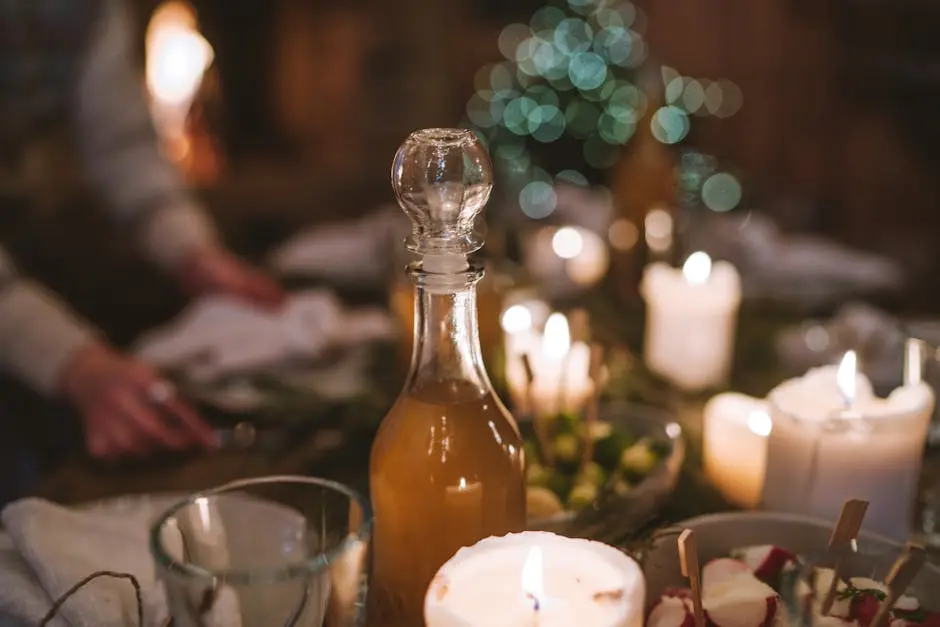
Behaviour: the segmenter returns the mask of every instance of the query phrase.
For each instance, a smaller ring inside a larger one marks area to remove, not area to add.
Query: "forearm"
[[[174,269],[189,253],[216,244],[216,235],[212,223],[188,193],[178,171],[161,155],[147,104],[143,94],[141,78],[131,63],[131,36],[130,21],[120,0],[104,0],[105,11],[95,33],[78,85],[75,105],[77,128],[88,173],[106,198],[108,208],[116,218],[137,233],[146,253],[163,268]]]
[[[0,250],[0,368],[18,378],[45,395],[53,395],[57,393],[63,371],[76,351],[96,338],[97,332],[77,316],[53,294],[38,284],[20,277],[4,252]]]

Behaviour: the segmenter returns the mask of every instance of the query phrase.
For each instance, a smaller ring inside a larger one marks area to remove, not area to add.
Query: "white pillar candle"
[[[771,431],[772,425],[766,401],[736,393],[724,393],[713,398],[705,405],[703,420],[703,466],[707,477],[727,501],[740,507],[751,509],[756,508],[760,502],[766,468],[767,438]]]
[[[645,595],[645,580],[638,564],[619,550],[597,542],[568,538],[545,532],[526,532],[485,539],[471,547],[462,549],[439,570],[427,591],[424,610],[427,627],[603,627],[642,627]]]
[[[731,263],[719,261],[713,264],[707,254],[697,251],[689,257],[680,271],[663,263],[653,263],[646,268],[640,290],[647,307],[644,358],[649,369],[683,389],[693,391],[713,387],[727,380],[731,366],[737,314],[741,298],[740,277]]]
[[[768,440],[768,463],[763,496],[765,506],[769,509],[808,514],[833,520],[838,516],[842,503],[849,498],[861,498],[871,501],[864,527],[899,540],[907,539],[911,531],[913,509],[934,397],[930,388],[922,382],[911,383],[896,389],[885,399],[875,397],[868,379],[855,371],[855,355],[850,350],[839,367],[829,366],[811,370],[803,377],[786,381],[773,390],[769,397],[773,430]]]

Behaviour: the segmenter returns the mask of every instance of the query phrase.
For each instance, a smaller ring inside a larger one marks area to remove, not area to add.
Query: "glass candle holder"
[[[372,523],[371,511],[365,499],[343,485],[323,479],[287,476],[243,480],[191,496],[166,512],[152,528],[150,542],[158,573],[166,588],[169,611],[177,627],[201,627],[205,625],[240,625],[244,627],[292,626],[301,627],[350,627],[359,624],[364,600],[365,564]]]

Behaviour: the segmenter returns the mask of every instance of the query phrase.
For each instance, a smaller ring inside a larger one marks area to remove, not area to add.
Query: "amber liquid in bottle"
[[[457,550],[486,537],[524,530],[526,521],[522,441],[515,423],[493,391],[481,361],[476,314],[475,283],[481,273],[472,270],[449,278],[436,277],[417,269],[412,271],[416,282],[416,338],[411,369],[405,389],[381,425],[371,453],[371,498],[375,516],[372,574],[369,593],[368,624],[372,627],[422,627],[424,595],[434,574]],[[457,279],[458,287],[449,292],[440,285]]]

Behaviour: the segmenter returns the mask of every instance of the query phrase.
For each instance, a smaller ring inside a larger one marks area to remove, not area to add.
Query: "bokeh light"
[[[742,196],[742,188],[738,180],[731,173],[719,172],[712,175],[703,183],[701,194],[703,203],[710,209],[717,212],[724,212],[732,210],[740,203]]]
[[[552,238],[552,248],[556,255],[563,259],[572,259],[578,256],[582,251],[584,247],[584,239],[580,231],[573,227],[562,227],[556,231]]]
[[[555,210],[557,203],[557,197],[553,186],[549,183],[538,180],[533,180],[524,186],[519,195],[519,201],[520,207],[525,215],[533,219],[542,219],[548,217]]]
[[[556,175],[556,180],[562,182],[581,187],[587,187],[589,183],[587,177],[576,170],[567,169],[560,172]]]
[[[608,238],[611,245],[614,249],[625,251],[632,249],[637,243],[639,236],[639,229],[628,219],[621,218],[613,221],[608,230]]]
[[[690,130],[690,123],[686,112],[678,107],[672,105],[668,105],[659,108],[653,115],[650,123],[653,136],[659,141],[665,144],[675,144],[683,140]]]

